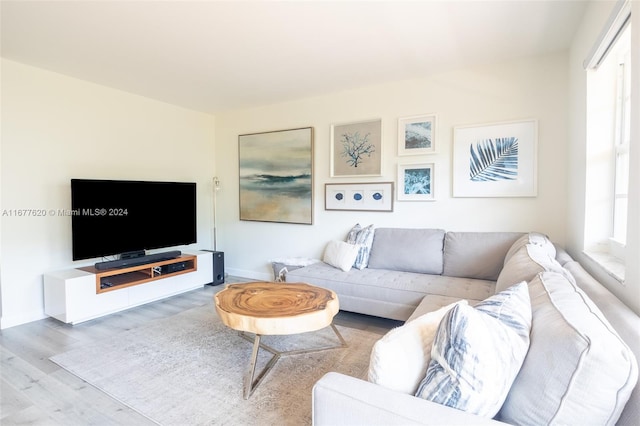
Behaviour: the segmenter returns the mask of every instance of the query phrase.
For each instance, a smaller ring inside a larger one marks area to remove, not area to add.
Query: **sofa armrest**
[[[503,423],[481,417],[405,394],[390,390],[372,383],[338,373],[330,372],[325,375],[313,386],[313,426],[363,425],[499,425]]]

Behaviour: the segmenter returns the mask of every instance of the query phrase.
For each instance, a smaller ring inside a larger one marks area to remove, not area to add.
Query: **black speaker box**
[[[213,277],[211,284],[214,285],[219,285],[225,283],[224,260],[224,252],[218,251],[212,251],[213,257]]]

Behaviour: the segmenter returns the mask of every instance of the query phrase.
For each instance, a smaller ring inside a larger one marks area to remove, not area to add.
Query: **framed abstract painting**
[[[312,224],[313,220],[313,127],[239,135],[239,188],[240,220],[304,224]]]
[[[432,114],[428,115],[401,118],[398,121],[398,155],[402,156],[407,155],[416,155],[431,154],[435,152],[435,142],[436,116]]]

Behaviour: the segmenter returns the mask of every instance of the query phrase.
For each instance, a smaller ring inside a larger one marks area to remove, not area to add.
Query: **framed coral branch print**
[[[398,164],[398,201],[431,201],[435,200],[434,193],[434,163],[426,164]]]
[[[407,155],[414,155],[431,154],[435,152],[435,139],[436,115],[425,115],[423,116],[417,116],[402,118],[398,119],[398,155],[402,156]]]
[[[331,126],[331,177],[347,177],[382,176],[382,127],[380,119]]]
[[[348,210],[371,211],[384,211],[389,212],[393,211],[393,182],[381,182],[377,183],[337,184],[325,184],[325,210]]]
[[[537,120],[522,120],[524,121],[505,122],[474,126],[454,127],[453,166],[453,197],[532,197],[537,195],[537,148],[538,126]]]
[[[312,168],[313,164],[313,127],[239,135],[239,188],[240,220],[305,224],[312,224],[313,196]]]

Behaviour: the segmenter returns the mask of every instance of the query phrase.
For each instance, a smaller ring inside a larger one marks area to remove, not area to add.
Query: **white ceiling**
[[[552,0],[518,1],[135,1],[1,1],[1,54],[5,58],[196,110],[213,113],[223,110],[274,103],[385,82],[419,77],[476,63],[498,62],[567,49],[583,14],[587,2]]]

